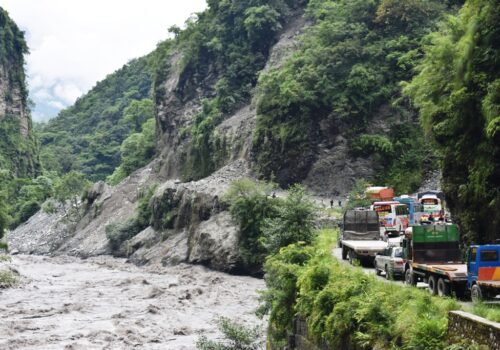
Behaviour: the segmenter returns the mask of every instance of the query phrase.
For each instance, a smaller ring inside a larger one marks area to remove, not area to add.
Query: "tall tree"
[[[465,242],[491,243],[500,236],[500,25],[500,3],[496,0],[468,0],[457,16],[449,18],[442,30],[432,35],[425,50],[427,56],[419,68],[419,74],[404,90],[413,100],[414,104],[420,108],[421,120],[426,131],[435,141],[442,156],[443,186],[449,206],[456,220],[461,225]]]

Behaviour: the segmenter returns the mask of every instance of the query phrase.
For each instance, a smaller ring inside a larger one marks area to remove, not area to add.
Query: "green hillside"
[[[2,236],[5,228],[12,222],[13,218],[20,216],[23,202],[19,199],[23,196],[21,188],[41,173],[38,157],[38,143],[31,129],[32,125],[27,104],[27,93],[24,68],[25,61],[24,56],[29,52],[23,33],[11,19],[6,11],[0,8],[0,239]]]
[[[120,146],[128,135],[141,131],[142,123],[153,117],[153,110],[150,99],[153,75],[149,55],[132,61],[100,82],[90,91],[76,101],[74,105],[60,112],[58,116],[40,127],[39,136],[41,144],[41,157],[45,170],[64,174],[74,170],[84,173],[92,181],[104,180],[108,176],[120,165]]]

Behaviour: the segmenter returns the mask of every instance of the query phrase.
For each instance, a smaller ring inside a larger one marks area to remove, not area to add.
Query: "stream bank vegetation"
[[[293,331],[293,321],[296,316],[306,321],[311,339],[317,343],[326,342],[331,348],[396,349],[444,349],[448,346],[446,336],[448,311],[460,309],[458,302],[449,298],[432,297],[427,291],[400,286],[377,279],[375,275],[369,275],[359,269],[345,265],[332,256],[331,252],[336,242],[336,232],[331,230],[322,230],[312,245],[297,243],[280,250],[278,254],[268,257],[265,264],[266,280],[268,288],[262,295],[261,313],[270,313],[269,341],[276,346],[285,345],[287,335]]]
[[[244,179],[233,182],[224,199],[230,204],[230,211],[234,220],[239,226],[239,247],[241,260],[244,270],[253,271],[260,274],[266,256],[277,253],[280,248],[299,241],[311,243],[315,237],[314,221],[316,213],[316,208],[306,192],[305,188],[299,185],[295,185],[278,197],[275,196],[275,185],[262,182],[255,182],[249,179]]]

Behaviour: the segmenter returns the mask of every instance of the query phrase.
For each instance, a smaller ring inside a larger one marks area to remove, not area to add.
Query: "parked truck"
[[[476,302],[485,299],[492,299],[500,294],[500,245],[473,245],[468,249],[467,256],[467,266],[468,270],[467,283],[467,289],[469,290],[472,300]]]
[[[372,264],[374,258],[377,253],[382,251],[387,247],[387,243],[380,239],[379,218],[377,212],[370,210],[347,210],[344,215],[342,228],[339,245],[342,249],[342,259],[348,259],[351,264],[356,260],[359,260],[363,263]]]
[[[405,261],[405,282],[411,285],[415,285],[419,282],[424,282],[428,284],[428,288],[431,294],[443,296],[454,294],[458,297],[463,297],[465,293],[467,285],[467,266],[462,260],[462,255],[459,245],[459,234],[457,226],[453,224],[438,223],[440,224],[422,225],[415,225],[405,232],[405,236],[402,243],[403,247],[403,257]]]

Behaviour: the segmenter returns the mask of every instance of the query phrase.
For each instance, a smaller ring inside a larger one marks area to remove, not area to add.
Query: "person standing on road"
[[[334,200],[332,199],[331,198],[330,203],[331,208],[333,208],[333,206]]]

